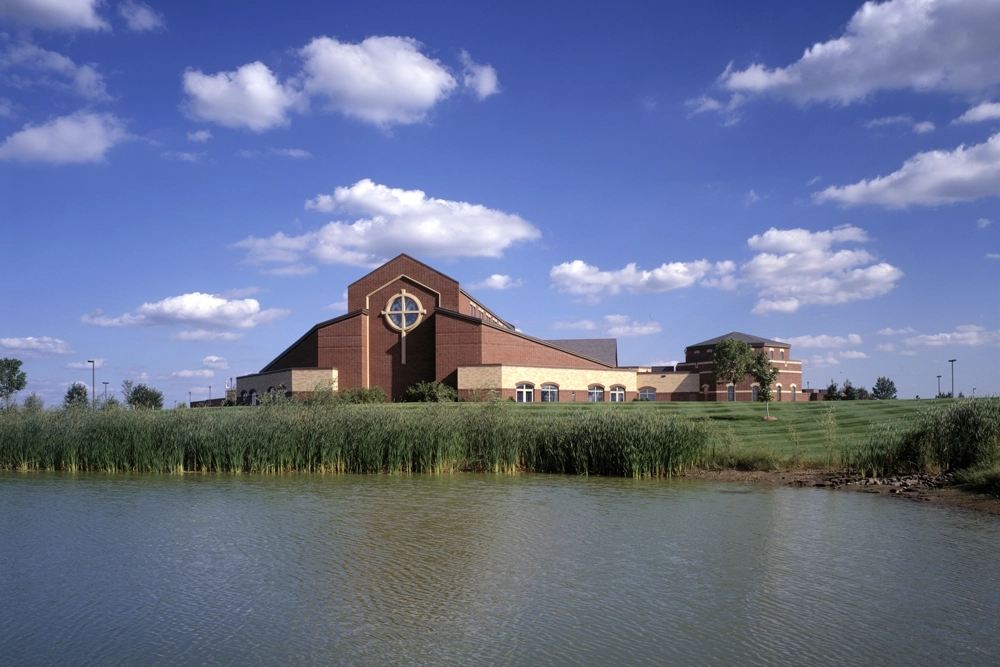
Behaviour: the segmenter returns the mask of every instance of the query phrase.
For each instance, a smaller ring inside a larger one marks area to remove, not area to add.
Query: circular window
[[[407,331],[412,329],[420,322],[425,311],[417,298],[403,291],[401,293],[392,297],[387,304],[383,312],[390,327],[400,331]]]

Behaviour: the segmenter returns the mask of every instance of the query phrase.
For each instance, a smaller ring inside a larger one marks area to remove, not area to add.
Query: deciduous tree
[[[89,407],[87,386],[81,383],[75,382],[68,389],[64,397],[63,405],[67,408],[80,409],[85,409]]]
[[[18,359],[10,358],[2,358],[0,361],[0,397],[4,402],[5,408],[10,408],[16,393],[24,389],[26,385],[26,373],[21,371],[22,361]]]

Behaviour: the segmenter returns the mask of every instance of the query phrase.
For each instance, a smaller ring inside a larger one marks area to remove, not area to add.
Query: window
[[[258,403],[257,397],[257,393],[255,390],[251,390],[250,393],[250,405],[256,406]]]
[[[541,387],[541,402],[559,402],[559,390],[558,386],[551,384],[543,384]]]
[[[533,385],[525,383],[516,385],[516,402],[526,403],[533,402],[534,394],[534,389]]]
[[[416,298],[404,292],[392,298],[386,308],[385,312],[387,321],[390,326],[398,330],[408,330],[414,327],[419,322],[421,315],[425,312]]]
[[[796,401],[796,386],[792,384],[791,389],[791,399],[793,402]]]
[[[242,405],[248,405],[248,394],[245,390],[241,392],[239,404]]]
[[[776,399],[779,403],[782,399],[782,387],[779,385],[777,388],[777,395]]]
[[[755,385],[752,388],[752,401],[756,402],[757,401],[759,400],[759,386]]]
[[[645,401],[656,401],[656,390],[652,388],[644,388],[639,390],[639,399]]]
[[[588,402],[604,402],[604,388],[601,386],[593,386],[588,389]]]
[[[730,384],[727,388],[727,401],[731,402],[735,402],[735,386]]]
[[[470,316],[475,317],[476,313],[476,307],[474,304],[470,304]]]
[[[779,351],[780,355],[780,359],[783,360],[784,360],[784,351],[783,349]]]
[[[770,360],[773,360],[774,358],[774,351],[775,350],[771,349],[769,355],[770,353]]]
[[[625,391],[624,387],[619,386],[615,386],[610,388],[610,402],[625,402]]]

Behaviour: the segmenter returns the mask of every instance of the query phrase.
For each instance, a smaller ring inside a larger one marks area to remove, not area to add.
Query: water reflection
[[[899,664],[905,661],[992,664],[1000,649],[1000,522],[988,516],[825,490],[764,488],[683,481],[602,479],[548,476],[303,476],[269,477],[1,474],[0,483],[0,591],[0,651],[4,664],[412,664]]]

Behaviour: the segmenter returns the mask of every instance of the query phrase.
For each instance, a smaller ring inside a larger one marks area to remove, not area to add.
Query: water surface
[[[996,517],[855,493],[673,480],[629,480],[549,476],[275,476],[36,474],[0,473],[0,661],[7,665],[306,664],[504,664],[583,665],[632,664],[860,665],[939,664],[995,665],[1000,661],[1000,521]]]

